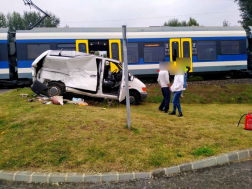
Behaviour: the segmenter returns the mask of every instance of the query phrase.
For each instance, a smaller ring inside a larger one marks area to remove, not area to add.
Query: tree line
[[[30,27],[37,23],[38,20],[44,16],[40,13],[34,12],[30,12],[24,11],[22,15],[19,13],[14,11],[13,13],[9,13],[6,15],[0,12],[0,28],[6,28],[8,27],[10,31],[22,30],[26,30]],[[51,16],[49,17],[51,18],[47,17],[37,26],[35,27],[58,27],[60,24],[60,18],[59,18],[55,15],[49,12],[46,13]]]

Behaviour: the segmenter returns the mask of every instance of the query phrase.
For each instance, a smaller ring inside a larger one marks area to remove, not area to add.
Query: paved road
[[[13,89],[0,89],[0,94],[7,92]]]
[[[252,160],[246,161],[223,166],[221,166],[194,171],[184,173],[170,177],[166,177],[158,179],[150,179],[134,181],[125,182],[107,183],[89,184],[77,183],[73,183],[54,185],[50,184],[37,184],[33,183],[31,184],[18,182],[0,181],[0,189],[45,189],[43,188],[52,189],[57,189],[61,188],[66,189],[96,189],[100,188],[105,189],[131,189],[135,188],[140,189],[155,189],[178,188],[185,188],[206,189],[210,188],[215,189],[252,189]]]

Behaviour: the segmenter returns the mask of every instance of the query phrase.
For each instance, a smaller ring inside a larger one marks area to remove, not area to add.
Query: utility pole
[[[123,25],[122,27],[123,43],[123,48],[124,64],[125,81],[126,93],[126,98],[127,114],[127,124],[129,129],[131,129],[131,122],[130,111],[130,107],[129,90],[129,86],[128,77],[129,79],[128,66],[127,51],[127,47],[126,30],[126,25]]]

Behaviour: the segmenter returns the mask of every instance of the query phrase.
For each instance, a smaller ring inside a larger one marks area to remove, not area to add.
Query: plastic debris
[[[63,96],[53,96],[52,100],[53,104],[59,105],[63,105]]]
[[[30,95],[26,94],[20,94],[22,98],[23,97],[28,97]]]
[[[76,103],[79,105],[82,106],[88,106],[88,103],[87,103],[83,101],[83,102]]]
[[[4,130],[2,133],[1,131],[1,135],[5,134]]]
[[[102,108],[99,110],[106,110],[106,108]]]
[[[31,107],[31,108],[35,108],[33,104]]]
[[[47,102],[46,100],[45,102],[42,103],[44,104],[48,104],[46,105],[51,104],[51,101]]]
[[[26,101],[30,102],[34,102],[34,99],[29,99]]]

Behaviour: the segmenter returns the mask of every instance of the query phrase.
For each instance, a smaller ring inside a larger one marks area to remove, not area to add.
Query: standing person
[[[173,107],[173,112],[169,113],[169,115],[176,115],[176,108],[177,108],[179,113],[178,116],[179,117],[183,116],[180,104],[180,96],[181,96],[184,84],[184,75],[175,75],[173,85],[172,83],[171,90],[174,94],[173,101],[172,99]]]
[[[185,90],[186,90],[187,82],[187,66],[185,69],[184,79],[184,83],[183,90]],[[183,91],[182,92],[181,96],[183,99]],[[189,71],[191,69],[188,69],[188,73]]]
[[[170,96],[170,90],[171,90],[170,88],[169,73],[165,68],[165,66],[163,70],[162,68],[159,73],[158,78],[157,80],[159,84],[161,87],[163,98],[163,99],[159,107],[160,112],[161,111],[165,111],[163,112],[168,113],[169,108]]]

